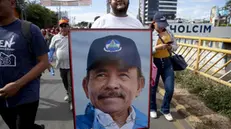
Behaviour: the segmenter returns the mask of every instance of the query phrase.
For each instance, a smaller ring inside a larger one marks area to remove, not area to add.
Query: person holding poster
[[[108,0],[112,9],[112,12],[101,17],[94,22],[91,28],[116,28],[125,29],[125,28],[129,29],[133,28],[134,29],[142,29],[144,28],[141,22],[138,20],[127,15],[127,11],[129,6],[129,0],[119,0],[121,1],[113,0]],[[152,64],[152,77],[151,84],[153,87],[156,81],[157,69],[157,68],[153,62]],[[149,113],[153,114],[152,112]]]
[[[172,121],[174,119],[173,118],[170,112],[170,106],[174,90],[174,70],[173,70],[170,58],[170,51],[174,51],[177,50],[178,46],[176,43],[174,36],[166,27],[169,25],[164,15],[159,12],[158,12],[154,15],[153,22],[150,27],[153,31],[154,38],[153,39],[153,56],[154,62],[158,69],[156,79],[155,85],[151,88],[151,103],[150,107],[151,106],[150,110],[151,110],[150,114],[151,118],[157,118],[156,94],[160,76],[161,76],[164,84],[165,90],[166,91],[164,97],[162,106],[160,111],[168,121]]]
[[[108,0],[112,9],[112,12],[107,14],[106,15],[99,18],[94,22],[91,28],[130,28],[137,29],[144,28],[140,21],[139,20],[134,18],[127,15],[127,11],[129,6],[129,0],[119,0],[121,1],[115,0]]]
[[[79,129],[127,129],[148,128],[148,116],[143,113],[132,104],[136,97],[140,97],[139,96],[144,86],[145,79],[142,73],[141,66],[141,61],[139,53],[135,43],[132,39],[124,37],[117,35],[110,35],[105,37],[99,38],[94,40],[90,46],[87,58],[87,70],[86,75],[82,82],[82,85],[86,96],[90,101],[86,107],[84,115],[76,115],[76,128]]]

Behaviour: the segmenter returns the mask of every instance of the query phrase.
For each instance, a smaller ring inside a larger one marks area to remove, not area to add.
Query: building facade
[[[139,0],[139,18],[143,24],[149,24],[152,20],[152,18],[157,11],[161,12],[165,15],[168,20],[172,20],[175,19],[177,10],[177,0]]]

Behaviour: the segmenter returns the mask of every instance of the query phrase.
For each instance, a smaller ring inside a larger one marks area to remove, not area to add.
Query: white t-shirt
[[[101,17],[94,22],[91,28],[121,28],[119,29],[126,28],[139,29],[144,28],[140,21],[137,19],[133,18],[129,16],[125,17],[117,17],[113,15],[110,13],[108,14],[107,14]]]
[[[56,68],[69,69],[70,69],[69,58],[69,51],[68,36],[64,36],[60,34],[55,35],[52,39],[51,42],[51,43],[49,47],[49,48],[53,48],[55,49],[55,53],[57,58],[56,63]]]

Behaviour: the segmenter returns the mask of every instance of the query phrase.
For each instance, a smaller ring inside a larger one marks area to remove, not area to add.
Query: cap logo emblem
[[[121,48],[120,43],[118,40],[113,40],[115,39],[111,40],[107,41],[107,42],[104,48],[104,51],[109,52],[118,52],[122,50],[122,46]]]

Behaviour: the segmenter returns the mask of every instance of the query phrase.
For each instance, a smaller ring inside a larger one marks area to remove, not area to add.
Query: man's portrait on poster
[[[140,56],[134,41],[128,38],[117,35],[112,35],[94,40],[90,47],[88,55],[87,64],[87,75],[83,81],[83,86],[86,96],[90,99],[90,103],[88,105],[86,109],[85,115],[78,115],[76,121],[78,126],[82,127],[86,121],[86,120],[90,120],[89,116],[91,113],[94,120],[92,121],[95,125],[97,123],[101,126],[106,128],[116,126],[122,127],[127,125],[127,127],[134,127],[130,125],[137,123],[135,121],[147,122],[147,116],[145,115],[133,106],[132,105],[132,100],[139,96],[139,94],[144,86],[144,78],[142,74],[141,67],[141,63]],[[118,121],[120,120],[114,121],[113,117],[121,117],[118,119],[125,119],[120,122]],[[145,127],[147,124],[144,123]]]

